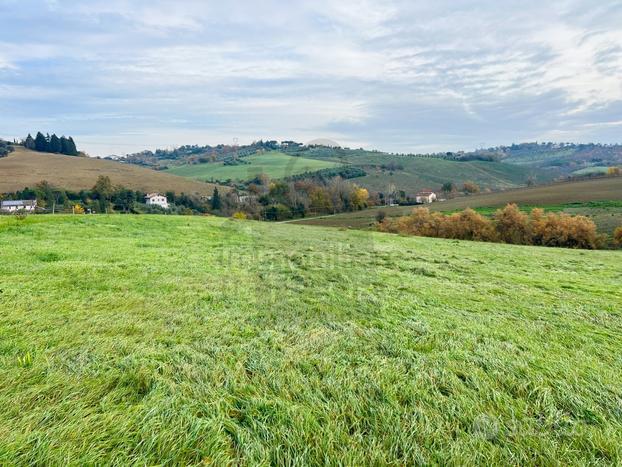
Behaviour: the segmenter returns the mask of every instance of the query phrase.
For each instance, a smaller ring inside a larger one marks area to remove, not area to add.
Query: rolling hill
[[[181,177],[128,164],[85,157],[76,157],[30,151],[18,146],[14,151],[4,158],[0,158],[0,193],[20,190],[26,187],[32,187],[42,180],[46,180],[53,185],[62,188],[75,191],[92,188],[98,176],[102,175],[110,177],[113,184],[141,191],[174,191],[178,193],[205,195],[211,195],[215,185],[191,180]]]
[[[509,203],[530,206],[546,206],[573,203],[582,203],[596,201],[622,200],[622,177],[608,177],[557,183],[539,186],[459,197],[425,206],[432,210],[443,211],[453,211],[467,208],[502,207]],[[315,225],[342,227],[365,228],[373,224],[379,208],[340,214],[312,219],[303,219],[291,222]],[[381,207],[388,216],[401,216],[412,212],[413,206]]]
[[[166,171],[171,174],[207,181],[225,181],[229,180],[238,181],[250,180],[263,173],[274,179],[284,178],[306,172],[310,172],[339,166],[340,164],[336,162],[297,157],[274,151],[240,158],[236,166],[220,162],[175,166]]]
[[[317,147],[319,148],[302,148],[295,150],[295,154],[308,158],[337,162],[363,169],[368,175],[355,179],[356,183],[372,191],[386,192],[392,189],[404,191],[408,194],[413,194],[420,190],[427,188],[437,190],[446,182],[453,182],[457,187],[468,181],[476,182],[481,188],[491,188],[498,189],[522,186],[530,179],[541,182],[550,181],[549,177],[539,176],[538,172],[526,167],[494,161],[459,161],[434,157],[427,157],[416,155],[394,155],[375,151],[357,150],[338,148]]]
[[[35,216],[22,220],[0,217],[0,465],[327,465],[618,465],[622,460],[621,400],[622,376],[621,252],[577,251],[406,237],[368,232],[195,217],[98,215],[94,216]]]

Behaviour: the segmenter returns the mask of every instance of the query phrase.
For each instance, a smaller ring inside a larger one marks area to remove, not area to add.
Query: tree
[[[47,152],[48,150],[48,141],[44,135],[40,132],[37,132],[37,134],[35,138],[35,150],[41,152]]]
[[[212,210],[220,210],[222,206],[222,201],[219,193],[217,187],[215,187],[213,193],[211,201],[211,206]]]
[[[442,191],[447,195],[448,195],[454,191],[455,191],[455,186],[453,182],[449,181],[446,182],[442,184]]]
[[[114,190],[111,181],[109,177],[107,176],[100,175],[97,180],[92,190],[95,195],[99,201],[99,207],[100,211],[108,212],[109,203],[112,196]]]
[[[67,152],[66,154],[74,156],[77,156],[79,153],[77,149],[76,145],[72,137],[70,136],[67,141]]]
[[[35,139],[30,135],[32,134],[28,134],[27,138],[24,141],[24,147],[27,149],[31,150],[35,150],[36,148]]]
[[[48,148],[49,152],[56,153],[60,153],[61,151],[61,142],[59,138],[58,138],[56,134],[53,134],[50,138]]]
[[[469,181],[465,181],[463,187],[463,191],[466,193],[471,194],[478,193],[480,190],[479,186],[473,182]]]
[[[364,188],[358,187],[355,184],[353,187],[353,191],[351,196],[351,200],[352,204],[355,208],[361,209],[365,207],[369,198],[369,194],[368,190]]]

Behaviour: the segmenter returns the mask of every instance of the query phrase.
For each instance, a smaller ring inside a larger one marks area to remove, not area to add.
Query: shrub
[[[386,217],[386,212],[382,210],[379,210],[376,214],[375,218],[378,223],[381,223]]]
[[[557,214],[550,213],[546,216],[542,209],[533,209],[531,216],[531,225],[533,232],[532,242],[536,245],[559,247],[596,249],[600,246],[602,241],[597,232],[595,224],[591,220],[584,216],[571,216],[565,213]]]
[[[472,194],[477,193],[480,191],[480,187],[476,184],[474,182],[466,181],[468,182],[464,182],[463,189],[464,192],[468,194]]]
[[[512,244],[521,244],[526,245],[532,243],[532,234],[531,227],[529,223],[529,218],[525,213],[521,212],[516,204],[508,204],[505,208],[496,212],[494,216],[496,224],[496,230],[501,241]]]
[[[384,218],[378,225],[378,230],[385,232],[412,235],[480,241],[499,241],[516,244],[593,249],[601,247],[603,243],[603,237],[597,233],[595,224],[585,216],[570,216],[566,214],[545,214],[542,209],[534,209],[529,217],[521,212],[516,205],[511,204],[496,212],[493,221],[470,209],[447,216],[440,213],[432,213],[426,208],[415,208],[409,216],[400,217],[394,220]],[[621,231],[618,235],[622,238],[622,227]]]
[[[246,213],[241,211],[236,211],[232,216],[232,218],[240,220],[246,220],[248,217]]]
[[[615,230],[613,237],[614,245],[619,246],[617,247],[622,247],[622,225]]]
[[[441,233],[444,238],[450,238],[467,240],[486,241],[496,241],[498,237],[491,221],[471,209],[466,209],[463,211],[444,218],[441,224]]]

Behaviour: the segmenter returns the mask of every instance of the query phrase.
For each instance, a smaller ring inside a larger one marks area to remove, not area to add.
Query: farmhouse
[[[37,204],[37,200],[10,200],[8,201],[2,201],[0,204],[0,211],[5,212],[12,213],[20,211],[31,212],[35,211]]]
[[[164,210],[169,208],[167,197],[158,193],[150,193],[145,196],[145,201],[147,205],[154,205],[162,207]]]
[[[416,202],[421,204],[426,203],[431,203],[437,200],[437,196],[434,192],[430,191],[421,191],[416,194]]]

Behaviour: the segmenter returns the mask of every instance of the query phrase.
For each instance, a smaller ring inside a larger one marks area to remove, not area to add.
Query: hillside
[[[597,201],[622,201],[622,177],[607,177],[558,183],[540,186],[466,196],[456,198],[426,206],[432,210],[443,211],[453,211],[467,208],[500,207],[510,203],[535,207],[574,203],[583,203]],[[379,208],[347,213],[313,219],[304,219],[294,222],[302,224],[359,228],[368,227],[375,222],[375,217]],[[412,212],[413,206],[381,207],[388,216],[400,216]]]
[[[75,191],[92,188],[99,175],[109,176],[113,184],[141,191],[165,191],[170,190],[179,193],[207,195],[212,195],[214,185],[200,182],[128,164],[85,157],[76,157],[30,151],[18,146],[14,151],[4,158],[0,158],[0,193],[12,192],[27,187],[32,187],[42,180],[46,180],[55,186]]]
[[[621,462],[622,328],[620,276],[621,253],[563,250],[402,237],[358,231],[231,221],[216,217],[102,216],[34,216],[22,221],[0,217],[0,414],[0,464],[231,465],[323,465],[327,462],[345,465],[486,465],[617,464]]]
[[[310,172],[339,166],[337,162],[323,161],[301,157],[295,157],[274,151],[265,153],[251,155],[240,159],[238,165],[226,165],[222,162],[206,163],[178,166],[170,168],[167,172],[176,175],[207,181],[225,181],[229,180],[240,181],[250,180],[263,173],[274,179],[284,178],[306,172]]]
[[[541,182],[548,181],[548,177],[539,177],[536,172],[524,167],[493,161],[458,161],[434,157],[426,157],[414,155],[395,155],[374,151],[322,147],[320,148],[300,148],[291,152],[304,157],[336,162],[363,169],[368,175],[355,179],[356,183],[372,191],[387,193],[393,189],[411,194],[426,188],[438,190],[446,182],[452,182],[459,187],[466,181],[476,182],[481,188],[509,188],[525,185],[529,179]]]

